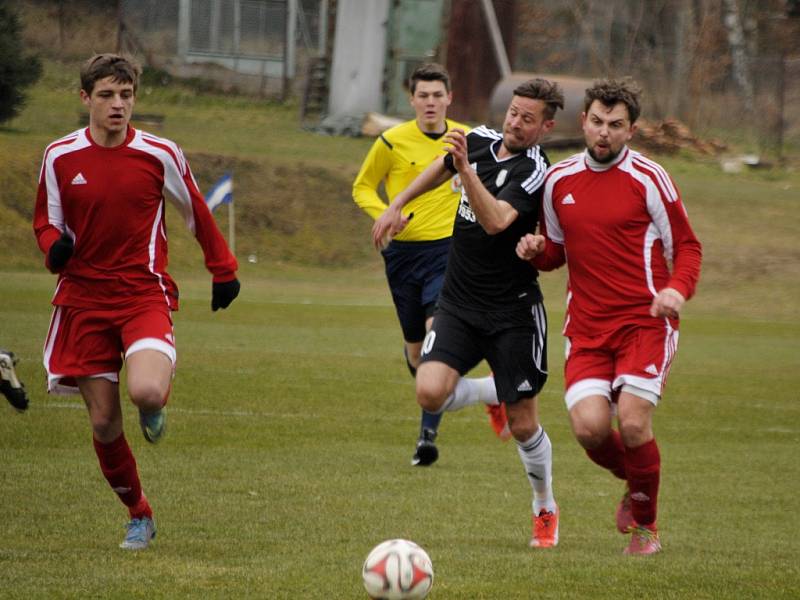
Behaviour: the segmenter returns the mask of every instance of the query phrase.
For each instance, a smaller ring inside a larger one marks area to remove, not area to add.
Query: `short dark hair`
[[[550,120],[554,118],[556,112],[559,108],[563,110],[564,106],[564,95],[560,85],[558,83],[540,78],[535,78],[526,81],[517,86],[513,91],[513,95],[525,97],[536,100],[540,100],[544,102],[546,107],[543,113],[545,119]]]
[[[640,87],[632,78],[627,77],[620,79],[604,79],[595,81],[591,87],[587,89],[584,101],[584,112],[588,112],[590,106],[596,100],[601,102],[604,106],[611,108],[620,102],[626,106],[631,124],[635,123],[641,113],[640,98],[642,91]]]
[[[447,92],[451,91],[450,77],[448,72],[445,67],[437,63],[424,63],[416,68],[409,78],[408,85],[411,95],[415,93],[417,81],[441,81],[445,86]]]
[[[112,77],[114,82],[133,83],[134,95],[138,87],[138,82],[141,70],[138,64],[131,59],[117,54],[104,53],[94,55],[83,64],[80,70],[80,79],[81,87],[87,94],[91,95],[96,82],[107,77]]]

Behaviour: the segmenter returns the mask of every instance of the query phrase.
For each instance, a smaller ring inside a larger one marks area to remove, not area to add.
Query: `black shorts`
[[[426,335],[425,321],[433,315],[435,304],[443,283],[450,242],[450,237],[445,239],[428,242],[411,242],[393,241],[382,251],[387,279],[403,334],[405,340],[409,342],[421,342]]]
[[[434,361],[442,362],[456,370],[463,376],[485,359],[492,369],[499,401],[511,404],[537,395],[545,384],[547,377],[547,359],[546,344],[547,320],[544,304],[540,302],[519,310],[502,313],[491,313],[456,310],[446,306],[437,306],[432,327],[426,336],[422,347],[421,362]]]

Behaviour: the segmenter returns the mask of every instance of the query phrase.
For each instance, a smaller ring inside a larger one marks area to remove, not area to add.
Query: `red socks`
[[[95,451],[98,457],[101,470],[111,487],[123,503],[128,507],[131,518],[152,517],[152,511],[142,491],[135,460],[123,433],[117,439],[107,444],[103,444],[96,439],[93,440]]]
[[[660,455],[655,438],[636,448],[625,448],[624,460],[630,493],[632,514],[637,524],[648,527],[656,522],[657,500],[660,476]]]
[[[658,491],[660,478],[660,455],[655,439],[635,448],[624,447],[618,430],[613,430],[600,447],[585,451],[592,461],[611,472],[615,477],[627,481],[631,496],[631,507],[634,519],[639,525],[651,525],[656,521]]]
[[[622,443],[620,433],[612,428],[611,433],[601,445],[596,448],[585,451],[591,460],[600,466],[611,471],[614,476],[622,480],[626,480],[625,459],[625,448]]]

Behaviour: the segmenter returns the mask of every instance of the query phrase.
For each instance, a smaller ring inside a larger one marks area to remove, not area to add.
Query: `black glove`
[[[73,254],[74,248],[74,243],[71,237],[65,231],[58,240],[52,244],[48,252],[48,262],[50,270],[54,272],[61,271]]]
[[[233,300],[238,296],[240,289],[240,283],[237,278],[231,281],[220,283],[212,283],[212,301],[211,303],[212,311],[216,311],[220,308],[224,309],[228,307]]]

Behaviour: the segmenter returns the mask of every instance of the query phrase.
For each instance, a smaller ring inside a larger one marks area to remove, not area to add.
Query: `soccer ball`
[[[414,542],[402,539],[393,539],[382,542],[371,551],[363,564],[362,573],[365,588],[372,600],[421,600],[427,596],[433,584],[433,569],[431,560],[425,550]]]

